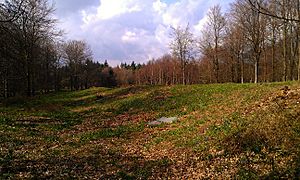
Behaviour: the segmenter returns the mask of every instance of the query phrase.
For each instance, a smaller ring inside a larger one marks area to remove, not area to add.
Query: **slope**
[[[0,170],[1,178],[68,178],[133,179],[153,179],[171,177],[177,179],[187,178],[210,179],[219,178],[223,179],[232,178],[242,179],[281,178],[296,178],[300,176],[300,128],[299,115],[300,87],[298,82],[288,82],[257,85],[253,84],[227,84],[176,86],[142,86],[112,89],[96,88],[75,92],[64,92],[32,98],[13,98],[2,102],[0,106]],[[180,120],[172,124],[165,124],[155,127],[146,126],[148,122],[164,116],[169,117],[177,116]]]

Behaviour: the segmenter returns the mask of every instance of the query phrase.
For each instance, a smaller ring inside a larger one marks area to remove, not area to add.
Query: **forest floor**
[[[174,86],[142,86],[112,89],[102,88],[96,88],[75,92],[64,92],[31,98],[11,98],[0,103],[0,179],[47,179],[51,178],[58,179],[74,178],[81,179],[204,179],[274,179],[278,178],[295,179],[300,178],[300,82],[257,84],[229,84]],[[163,124],[152,128],[146,124],[161,117],[178,117],[178,121],[171,124]]]

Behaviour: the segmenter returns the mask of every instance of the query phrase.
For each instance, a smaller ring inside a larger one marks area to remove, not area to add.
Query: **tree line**
[[[151,60],[144,64],[138,64],[134,62],[128,64],[124,63],[116,67],[110,67],[107,61],[100,63],[94,60],[92,52],[88,44],[82,40],[64,40],[64,33],[57,28],[57,20],[53,17],[54,7],[46,0],[8,0],[0,3],[0,97],[6,97],[20,95],[33,96],[37,94],[66,89],[75,90],[83,89],[95,86],[103,86],[107,87],[148,84],[153,85],[195,84],[200,83],[222,83],[229,82],[242,83],[251,82],[256,83],[295,80],[300,80],[300,0],[239,0],[232,3],[227,11],[223,12],[220,5],[216,5],[210,8],[206,16],[206,22],[201,31],[201,35],[197,37],[192,33],[189,25],[182,27],[174,27],[171,34],[172,40],[169,45],[170,52],[160,58]]]
[[[76,40],[63,41],[63,32],[57,28],[57,20],[53,18],[54,6],[50,4],[47,0],[10,0],[0,3],[0,97],[7,97],[21,95],[33,96],[37,94],[53,91],[58,91],[67,88],[73,90],[83,89],[93,86],[114,86],[115,84],[112,68],[108,66],[107,62],[102,64],[93,60],[91,51],[86,41]]]
[[[190,30],[189,26],[173,28],[171,36],[173,40],[169,45],[171,54],[163,56],[155,61],[151,61],[134,73],[135,84],[183,84],[206,83],[223,83],[227,82],[244,83],[272,82],[279,81],[300,80],[300,0],[238,0],[231,4],[228,12],[222,12],[221,5],[216,5],[210,8],[207,14],[207,20],[204,26],[200,37],[195,37]]]
[[[169,45],[171,53],[155,60],[150,61],[140,69],[133,71],[135,84],[163,84],[167,85],[178,84],[217,83],[233,82],[236,83],[257,83],[296,80],[300,80],[300,0],[238,0],[231,4],[230,9],[226,12],[222,12],[221,5],[216,5],[210,8],[207,14],[207,21],[202,29],[200,37],[195,37],[192,33],[189,26],[172,28],[172,41]]]

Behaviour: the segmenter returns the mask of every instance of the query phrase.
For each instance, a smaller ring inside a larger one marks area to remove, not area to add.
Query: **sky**
[[[223,10],[227,9],[233,0],[141,0],[52,0],[56,8],[55,16],[59,21],[58,26],[64,30],[67,39],[84,40],[89,44],[93,52],[94,61],[104,62],[104,60],[108,60],[109,64],[115,66],[121,63],[134,61],[138,63],[144,63],[154,58],[158,58],[169,52],[168,44],[171,40],[170,33],[172,27],[185,27],[188,23],[195,36],[199,35],[206,21],[206,13],[211,6],[218,4],[222,6]]]

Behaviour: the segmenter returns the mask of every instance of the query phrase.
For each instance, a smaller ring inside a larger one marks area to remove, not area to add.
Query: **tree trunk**
[[[175,73],[176,69],[174,64],[172,75],[172,85],[176,84],[175,83]]]
[[[70,86],[72,92],[73,90],[73,85],[74,87],[73,82],[73,75],[71,75],[70,78]]]
[[[162,73],[162,69],[160,67],[159,72],[159,84],[162,85],[163,83],[163,79],[162,81],[163,76]]]
[[[259,62],[256,56],[255,65],[255,76],[254,83],[258,83],[258,64]]]
[[[242,70],[241,63],[240,55],[238,55],[237,57],[236,64],[237,62],[236,75],[236,81],[237,83],[241,83],[241,77],[240,79]]]
[[[180,61],[181,61],[181,69],[182,73],[181,71],[182,75],[182,84],[185,85],[186,83],[185,70],[185,61],[182,57]]]
[[[300,32],[300,23],[298,22],[297,26],[298,44],[297,43],[298,47],[298,81],[300,81],[300,40],[299,36]],[[300,1],[298,0],[297,3],[297,9],[298,19],[300,19]]]
[[[231,82],[235,82],[235,74],[234,76],[235,72],[234,63],[234,59],[232,55],[231,58]]]
[[[293,80],[294,80],[294,71],[295,61],[294,56],[295,58],[294,48],[294,44],[292,38],[290,38],[290,56],[288,57],[290,57],[289,61],[290,59],[289,64],[289,74],[290,78],[288,79]],[[294,26],[290,25],[290,36],[292,36],[293,32],[293,27]]]
[[[151,84],[152,86],[154,82],[153,79],[154,75],[153,68],[152,66],[151,71],[151,78],[150,82],[151,80]]]
[[[283,67],[284,71],[283,74],[284,72],[283,77],[283,81],[287,81],[287,34],[286,30],[287,32],[286,22],[284,22],[284,26],[283,35],[284,33],[283,42],[284,40],[283,45]]]
[[[88,76],[86,74],[85,83],[85,89],[88,89]]]
[[[185,63],[182,59],[182,84],[185,85],[186,83],[185,70]]]
[[[264,82],[265,82],[269,81],[268,74],[268,67],[267,56],[267,52],[265,48],[264,49],[264,66],[265,64],[264,71]]]
[[[33,69],[32,71],[31,75],[32,73],[31,81],[32,85],[31,83],[32,92],[31,90],[31,95],[34,96],[36,95],[36,86],[35,79],[36,81],[35,77],[35,73]]]
[[[219,83],[219,67],[218,52],[218,40],[217,35],[215,35],[216,39],[215,37],[215,50],[214,54],[215,52],[214,57],[214,67],[215,65],[214,70],[215,74],[216,82]]]
[[[273,28],[272,33],[272,63],[271,61],[272,65],[272,82],[273,82],[277,81],[275,79],[275,31]]]
[[[244,81],[244,61],[242,57],[241,59],[241,82],[243,85]]]
[[[4,80],[4,98],[8,98],[8,86],[7,75]]]
[[[298,44],[298,81],[300,81],[300,39],[299,37]],[[300,28],[299,29],[300,31]]]
[[[30,64],[28,59],[26,60],[27,62],[27,96],[29,96],[29,98],[32,94],[31,89],[32,91],[31,82],[31,76],[30,65],[28,64]]]

